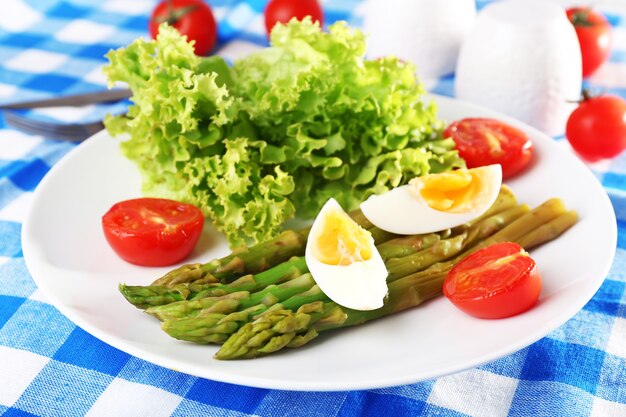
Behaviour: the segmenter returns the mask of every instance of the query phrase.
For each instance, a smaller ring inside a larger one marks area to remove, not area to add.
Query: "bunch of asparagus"
[[[197,343],[222,345],[214,357],[218,359],[254,358],[288,348],[299,347],[313,339],[322,331],[355,325],[416,306],[441,294],[443,281],[448,271],[464,257],[491,244],[506,241],[516,242],[528,250],[557,237],[577,222],[577,213],[567,210],[560,199],[550,199],[532,210],[526,204],[519,204],[509,187],[503,186],[495,203],[484,215],[465,225],[435,233],[400,237],[375,228],[358,210],[349,214],[355,221],[371,232],[388,271],[388,296],[382,308],[370,311],[352,310],[333,303],[319,288],[308,271],[303,255],[309,230],[287,231],[273,240],[234,252],[228,256],[203,264],[190,264],[174,270],[147,286],[120,285],[119,290],[129,302],[160,320],[164,331],[174,338]]]

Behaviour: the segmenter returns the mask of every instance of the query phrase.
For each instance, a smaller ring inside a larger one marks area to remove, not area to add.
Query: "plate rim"
[[[463,366],[453,365],[445,367],[440,371],[422,372],[418,377],[379,377],[374,380],[362,381],[355,381],[347,386],[338,386],[331,383],[307,382],[298,382],[286,379],[263,378],[233,374],[212,368],[211,375],[195,371],[177,358],[164,358],[160,355],[134,346],[133,344],[120,342],[118,337],[112,336],[75,314],[70,307],[61,302],[52,291],[47,290],[48,287],[41,275],[40,267],[32,257],[36,251],[29,237],[32,232],[31,225],[33,221],[31,217],[42,190],[63,166],[80,156],[82,148],[98,141],[101,136],[110,136],[106,130],[102,130],[89,138],[66,154],[54,164],[35,189],[30,207],[23,222],[21,234],[23,256],[27,268],[35,284],[45,295],[53,306],[76,325],[102,341],[124,352],[157,365],[198,377],[229,383],[267,389],[277,389],[291,391],[346,391],[382,388],[420,382],[456,373],[495,361],[520,350],[534,343],[565,323],[581,310],[584,306],[596,293],[604,281],[613,264],[617,246],[617,224],[614,210],[606,190],[587,166],[574,155],[575,163],[595,180],[596,184],[603,192],[602,206],[608,206],[611,217],[610,222],[610,246],[615,248],[608,256],[602,269],[601,277],[594,280],[593,291],[589,291],[588,297],[580,297],[579,302],[570,305],[563,314],[549,320],[549,324],[521,338],[517,342],[487,353],[465,362]],[[435,100],[438,113],[440,105],[447,102],[462,106],[470,112],[493,114],[493,117],[529,132],[556,145],[555,140],[542,132],[516,119],[489,108],[459,99],[433,94],[426,94],[425,101]]]

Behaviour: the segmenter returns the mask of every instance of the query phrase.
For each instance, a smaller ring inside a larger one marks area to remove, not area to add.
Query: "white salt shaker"
[[[434,78],[453,73],[461,44],[472,28],[476,14],[475,0],[366,0],[363,9],[364,16],[363,25],[364,32],[368,35],[368,57],[373,58],[392,55],[415,64],[419,76],[423,78]]]
[[[580,48],[575,31],[562,8],[551,2],[536,0],[505,0],[486,6],[478,15],[473,30],[462,45],[456,69],[455,92],[457,97],[493,108],[529,124],[550,135],[558,135],[564,132],[567,119],[580,95],[582,85]]]

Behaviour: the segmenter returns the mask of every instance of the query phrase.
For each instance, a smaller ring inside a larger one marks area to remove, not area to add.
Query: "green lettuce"
[[[136,163],[143,177],[143,189],[146,194],[176,199],[197,205],[234,246],[267,240],[280,232],[285,221],[294,217],[313,218],[329,197],[334,197],[347,210],[355,209],[365,198],[405,183],[412,177],[464,166],[451,140],[442,138],[443,123],[437,119],[435,104],[424,100],[425,89],[416,77],[414,67],[393,57],[365,60],[365,35],[342,22],[334,23],[326,33],[308,19],[276,26],[271,35],[271,46],[253,53],[229,66],[219,57],[198,58],[184,37],[167,25],[162,26],[156,41],[137,40],[132,44],[108,54],[109,63],[104,70],[110,83],[126,82],[133,92],[132,103],[127,115],[107,117],[104,124],[112,135],[124,134],[126,140],[121,143],[123,154]]]

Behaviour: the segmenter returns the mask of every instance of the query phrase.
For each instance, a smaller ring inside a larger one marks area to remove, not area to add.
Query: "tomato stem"
[[[591,27],[595,24],[589,20],[589,16],[591,12],[591,6],[583,9],[575,11],[570,17],[570,20],[573,25],[577,27]]]
[[[581,97],[577,100],[567,100],[568,103],[573,103],[580,104],[586,101],[593,99],[597,95],[594,95],[586,88],[581,91]]]
[[[173,25],[184,16],[190,13],[196,9],[198,5],[191,5],[178,8],[175,8],[173,4],[173,0],[167,0],[166,2],[168,11],[166,16],[162,16],[155,18],[155,21],[160,24],[166,21],[169,25]]]

